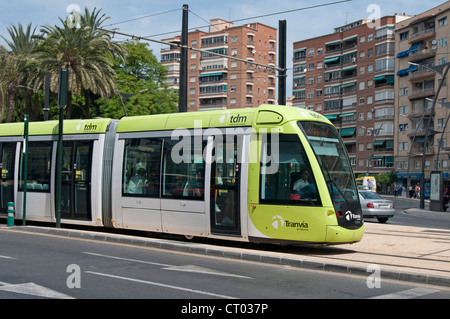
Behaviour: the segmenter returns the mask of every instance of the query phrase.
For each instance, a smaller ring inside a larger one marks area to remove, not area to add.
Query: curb
[[[257,252],[253,253],[241,251],[241,248],[231,249],[223,249],[219,246],[213,247],[209,247],[205,245],[187,242],[180,242],[168,239],[158,239],[133,236],[80,230],[30,226],[24,226],[4,227],[0,226],[4,229],[30,232],[34,233],[49,234],[68,237],[140,246],[196,254],[247,261],[294,267],[311,270],[317,270],[336,273],[356,275],[367,277],[373,273],[366,267],[316,261],[300,258],[277,256],[262,252]],[[450,287],[450,277],[420,274],[402,271],[390,270],[380,270],[381,279],[394,280],[419,284],[424,284],[447,287]]]

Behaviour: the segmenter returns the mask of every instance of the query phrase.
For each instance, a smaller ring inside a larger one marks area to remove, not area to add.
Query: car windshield
[[[382,199],[378,194],[371,191],[363,192],[359,191],[361,192],[359,192],[364,199]]]

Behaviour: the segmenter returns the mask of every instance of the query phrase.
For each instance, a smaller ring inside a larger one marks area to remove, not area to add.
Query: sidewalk
[[[214,244],[206,244],[114,234],[97,231],[84,231],[71,229],[29,226],[22,226],[8,227],[0,224],[0,231],[20,231],[71,237],[84,239],[133,245],[190,253],[282,265],[301,268],[360,275],[367,277],[374,271],[368,271],[368,267],[375,265],[380,267],[382,278],[424,284],[438,285],[450,288],[450,230],[433,229],[366,222],[366,231],[362,240],[358,243],[333,246],[285,246],[238,244],[229,247],[227,242],[218,241]]]

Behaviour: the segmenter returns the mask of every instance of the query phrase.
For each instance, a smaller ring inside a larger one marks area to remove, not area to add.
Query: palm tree
[[[0,62],[0,85],[7,88],[4,90],[6,91],[8,104],[7,111],[6,122],[11,122],[13,118],[15,103],[19,86],[27,86],[27,80],[35,71],[35,69],[31,67],[32,62],[32,52],[36,45],[35,35],[36,27],[33,30],[30,22],[25,29],[22,24],[18,24],[18,26],[11,26],[7,28],[10,38],[11,39],[1,36],[9,47],[10,51],[3,49],[0,52],[1,59]],[[31,91],[24,91],[23,95],[24,101],[31,101]],[[29,103],[27,107],[31,110],[31,106]]]
[[[69,92],[79,95],[84,92],[87,106],[86,117],[90,117],[88,93],[89,91],[106,99],[116,93],[116,74],[113,68],[112,57],[118,57],[124,60],[125,50],[122,46],[113,42],[109,34],[96,28],[109,18],[94,9],[91,14],[87,8],[85,12],[81,19],[81,24],[79,28],[69,26],[67,22],[61,19],[62,27],[45,25],[41,29],[42,34],[40,45],[36,51],[37,59],[42,70],[51,72],[51,91],[58,92],[58,78],[60,69],[65,68],[69,70]],[[71,118],[72,108],[72,95],[68,93],[68,99],[66,113],[66,118]],[[34,87],[42,85],[42,79],[34,82]]]

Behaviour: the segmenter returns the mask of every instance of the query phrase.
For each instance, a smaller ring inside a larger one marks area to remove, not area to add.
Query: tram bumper
[[[362,239],[365,229],[364,223],[362,226],[356,229],[347,229],[340,226],[327,226],[326,235],[326,242],[331,244],[336,243],[336,244],[353,243],[360,241]]]

